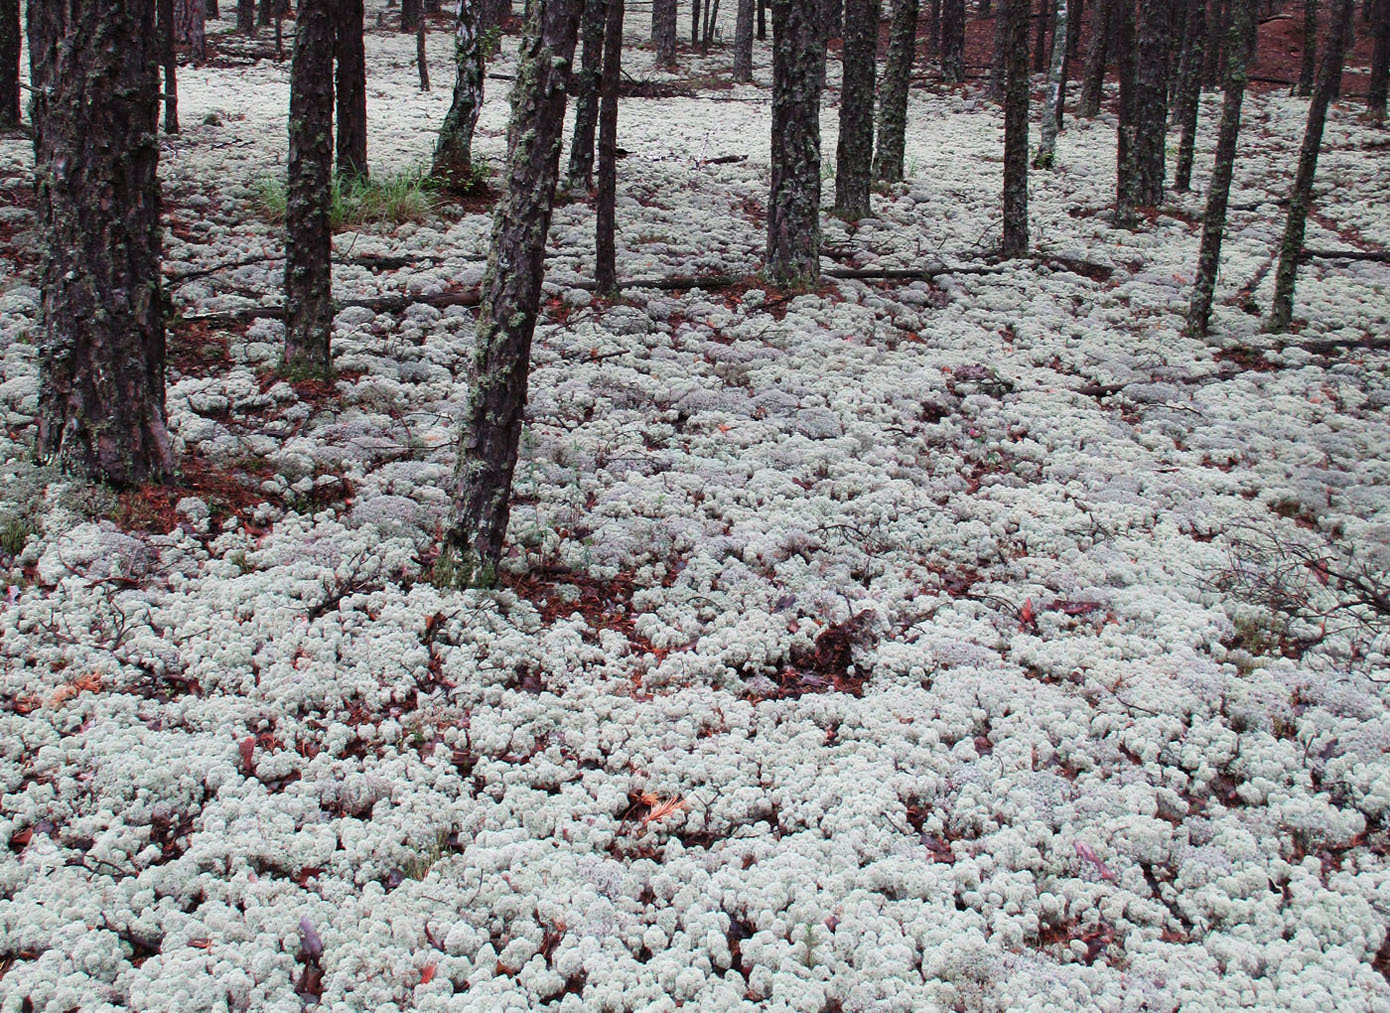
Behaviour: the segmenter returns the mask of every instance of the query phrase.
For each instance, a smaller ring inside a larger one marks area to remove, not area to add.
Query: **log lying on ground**
[[[1362,261],[1390,263],[1390,252],[1381,251],[1303,249],[1299,258],[1304,261],[1312,259]]]

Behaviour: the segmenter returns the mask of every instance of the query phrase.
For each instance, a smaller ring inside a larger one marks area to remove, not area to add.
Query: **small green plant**
[[[440,829],[436,834],[435,838],[426,848],[424,852],[406,859],[402,864],[401,871],[409,878],[416,880],[424,880],[432,867],[444,857],[454,851],[450,844],[450,833],[448,829]]]
[[[343,180],[335,175],[330,184],[330,225],[335,230],[375,223],[383,226],[422,221],[434,213],[437,202],[437,183],[424,169],[374,177]],[[264,178],[253,184],[253,200],[264,216],[275,223],[283,222],[287,211],[288,194],[285,182],[277,178]]]
[[[38,531],[32,517],[22,514],[10,514],[0,521],[0,550],[12,557],[17,556],[22,552],[29,537]]]
[[[502,30],[501,25],[493,25],[483,33],[479,41],[479,48],[485,60],[490,60],[499,53],[501,48]]]

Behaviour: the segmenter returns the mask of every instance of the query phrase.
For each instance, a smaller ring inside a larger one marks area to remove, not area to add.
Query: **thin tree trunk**
[[[13,128],[20,123],[20,98],[19,75],[21,56],[21,36],[18,0],[0,0],[0,129]]]
[[[939,57],[941,52],[942,36],[941,26],[942,16],[942,0],[928,0],[927,9],[927,55]]]
[[[1340,76],[1353,12],[1352,0],[1338,0],[1333,8],[1325,49],[1311,101],[1295,179],[1290,195],[1288,213],[1275,276],[1275,289],[1271,313],[1265,329],[1277,333],[1288,332],[1291,321],[1297,266],[1302,252],[1308,211],[1322,137],[1333,90]]]
[[[703,35],[701,44],[702,48],[702,54],[707,54],[713,39],[718,18],[719,0],[710,0],[706,5]]]
[[[768,204],[767,274],[775,284],[790,286],[811,285],[819,282],[819,208],[821,195],[819,109],[825,38],[816,3],[807,4],[799,0],[772,0],[773,41],[772,158],[770,198]]]
[[[180,130],[178,112],[177,87],[177,65],[173,19],[174,9],[173,0],[156,0],[156,31],[158,38],[158,47],[163,69],[164,97],[164,133],[177,134]]]
[[[965,7],[964,0],[942,0],[941,9],[941,51],[940,66],[943,80],[948,83],[961,83],[964,79],[964,53]]]
[[[755,0],[738,0],[733,59],[733,78],[735,82],[745,83],[753,81],[753,45]]]
[[[423,16],[418,21],[416,27],[416,59],[419,77],[419,90],[423,92],[431,91],[428,69],[426,39],[427,23]]]
[[[274,38],[276,57],[276,62],[282,62],[284,58],[283,33],[283,23],[285,11],[283,5],[277,5],[274,23]]]
[[[1033,52],[1033,71],[1039,73],[1044,70],[1047,57],[1046,43],[1048,30],[1051,22],[1052,10],[1051,0],[1039,0],[1039,8],[1037,20],[1037,29]]]
[[[32,2],[27,5],[36,183],[42,244],[37,455],[70,472],[121,486],[167,479],[174,465],[165,409],[165,367],[157,126],[159,53],[153,4],[99,0],[68,0],[63,4]]]
[[[1033,168],[1052,168],[1055,163],[1055,150],[1060,110],[1062,99],[1063,69],[1066,53],[1068,18],[1068,0],[1056,0],[1056,16],[1048,81],[1046,110],[1042,118],[1040,146],[1033,162]]]
[[[844,13],[843,75],[836,175],[836,212],[847,220],[854,221],[869,214],[874,135],[873,112],[879,16],[879,0],[847,0]]]
[[[898,182],[904,178],[904,148],[909,84],[915,53],[915,42],[919,0],[894,0],[889,46],[879,96],[878,132],[873,172],[875,179],[888,182]]]
[[[177,40],[188,47],[190,57],[196,65],[206,61],[205,16],[205,0],[174,0],[174,32]]]
[[[367,142],[367,106],[363,0],[337,0],[338,10],[335,19],[335,31],[337,138],[336,146],[337,172],[340,179],[366,179],[368,175]]]
[[[257,27],[256,20],[256,7],[255,0],[238,0],[237,9],[237,32],[253,38],[256,34]]]
[[[439,576],[458,588],[495,583],[509,517],[511,483],[517,459],[526,402],[530,354],[544,274],[544,256],[557,180],[566,100],[566,80],[574,53],[582,6],[575,0],[535,0],[512,94],[512,111],[508,130],[506,188],[494,215],[491,246],[477,319],[473,378],[458,447],[451,512]]]
[[[1176,117],[1181,127],[1181,137],[1175,169],[1174,191],[1183,192],[1189,190],[1195,150],[1195,138],[1199,114],[1202,72],[1205,60],[1205,46],[1207,37],[1205,0],[1189,0],[1188,46],[1183,58],[1178,90]]]
[[[1384,122],[1387,114],[1387,93],[1390,89],[1390,0],[1376,0],[1377,7],[1374,24],[1374,44],[1367,102],[1368,114],[1374,122]]]
[[[1094,0],[1092,7],[1092,18],[1081,91],[1076,111],[1077,117],[1094,118],[1100,110],[1107,59],[1110,14],[1117,0]]]
[[[596,287],[598,292],[605,294],[617,292],[616,251],[616,177],[618,110],[624,11],[624,0],[607,0],[601,87],[601,106],[599,127],[596,223]]]
[[[217,0],[206,0],[205,9],[205,14],[206,18],[215,20],[220,19],[220,14]]]
[[[1315,77],[1317,62],[1317,27],[1319,7],[1319,0],[1304,0],[1302,47],[1299,78],[1294,90],[1295,95],[1306,97],[1311,95]]]
[[[1007,259],[1025,256],[1029,246],[1027,202],[1029,71],[1028,18],[1029,8],[1025,0],[1008,0],[1006,13],[1008,52],[1004,114],[1005,125],[1004,148],[1003,229],[1001,256]]]
[[[287,201],[286,206],[286,265],[285,278],[286,330],[283,368],[288,375],[325,377],[332,371],[330,345],[333,314],[331,276],[330,175],[332,152],[334,17],[337,0],[299,0],[291,72]]]
[[[766,41],[767,35],[766,12],[767,14],[767,0],[758,0],[757,5],[757,39],[760,41]]]
[[[455,44],[456,76],[451,105],[441,129],[433,157],[432,174],[454,189],[467,191],[475,185],[471,145],[484,94],[485,67],[475,0],[458,0]]]
[[[653,0],[652,11],[652,37],[656,47],[657,62],[666,66],[672,65],[675,61],[677,41],[678,19],[677,0]]]
[[[1166,145],[1168,74],[1171,21],[1170,0],[1141,0],[1132,113],[1134,128],[1131,151],[1133,172],[1136,180],[1134,194],[1138,206],[1155,207],[1162,202],[1166,170]]]
[[[691,42],[692,46],[698,44],[701,24],[702,0],[692,0],[691,23]]]
[[[1187,320],[1187,330],[1190,335],[1199,337],[1206,334],[1220,261],[1220,253],[1226,218],[1229,191],[1233,175],[1242,104],[1247,80],[1245,39],[1254,36],[1254,0],[1235,0],[1230,30],[1232,35],[1227,51],[1223,106],[1211,181],[1208,191],[1198,263]]]
[[[1225,46],[1232,18],[1231,0],[1212,0],[1208,21],[1208,42],[1207,61],[1204,78],[1209,87],[1220,83],[1226,58]]]
[[[593,173],[595,138],[599,115],[600,84],[605,38],[606,0],[584,0],[580,31],[580,70],[574,77],[575,93],[575,115],[566,180],[567,188],[585,192],[593,186]]]
[[[1132,227],[1137,221],[1136,210],[1140,202],[1139,195],[1138,151],[1136,137],[1138,128],[1136,104],[1136,67],[1134,10],[1129,0],[1116,0],[1113,12],[1116,16],[1118,63],[1120,82],[1119,111],[1117,135],[1115,225],[1122,227]]]
[[[991,101],[1002,104],[1005,98],[1008,62],[1008,19],[1007,6],[1010,0],[998,0],[996,7],[997,12],[994,25],[992,55],[990,64],[988,94]]]

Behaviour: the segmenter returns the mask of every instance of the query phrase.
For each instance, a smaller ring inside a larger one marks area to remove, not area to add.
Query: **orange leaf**
[[[436,973],[436,965],[432,963],[424,966],[421,972],[421,984],[427,984],[432,981]]]
[[[641,800],[651,807],[650,811],[644,818],[644,823],[652,822],[663,818],[675,812],[682,811],[689,808],[689,803],[677,796],[663,801],[649,793],[644,793]]]
[[[1031,598],[1027,598],[1020,612],[1021,623],[1021,627],[1034,623],[1035,615]]]

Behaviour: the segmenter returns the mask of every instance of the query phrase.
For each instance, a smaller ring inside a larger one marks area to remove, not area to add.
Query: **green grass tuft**
[[[342,180],[335,175],[330,183],[331,197],[330,224],[335,231],[370,224],[386,226],[427,220],[435,211],[438,201],[436,181],[422,169],[370,178]],[[266,177],[253,184],[253,201],[266,218],[277,223],[284,223],[287,205],[287,188],[283,179]]]

